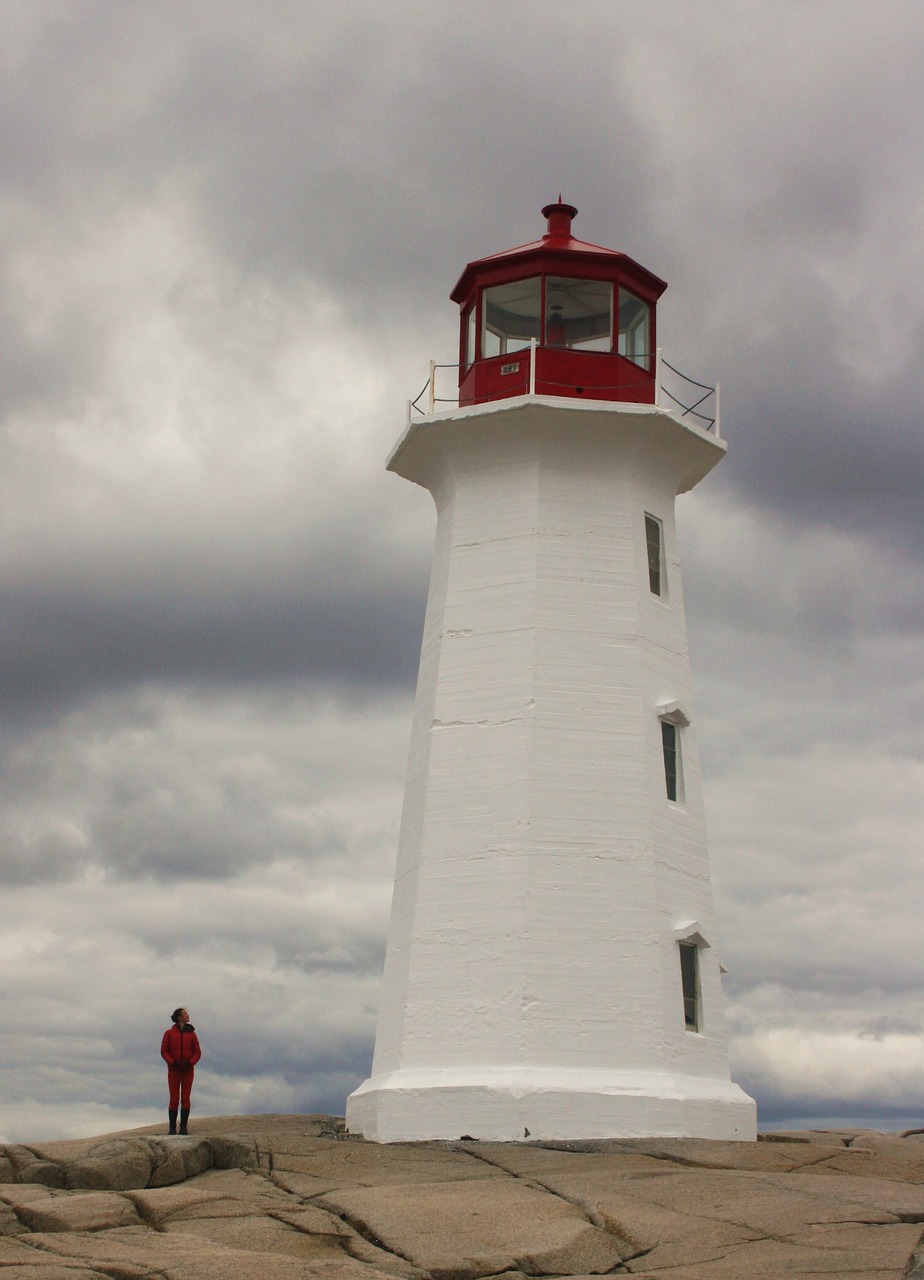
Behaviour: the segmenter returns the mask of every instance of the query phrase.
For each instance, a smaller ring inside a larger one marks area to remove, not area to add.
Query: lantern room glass
[[[545,342],[548,346],[587,351],[608,352],[612,350],[613,319],[612,314],[613,286],[611,282],[557,277],[547,277],[546,282]]]
[[[540,340],[541,294],[541,279],[537,276],[531,278],[485,289],[482,294],[482,359],[521,350],[529,346],[533,338]]]
[[[650,307],[643,300],[624,288],[619,288],[619,320],[618,353],[650,372],[651,368],[650,333]]]
[[[463,324],[464,343],[463,358],[463,365],[467,368],[476,357],[475,341],[476,333],[476,309],[473,301],[466,311]]]

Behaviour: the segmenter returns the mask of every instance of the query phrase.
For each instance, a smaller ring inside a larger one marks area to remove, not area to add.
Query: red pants
[[[189,1109],[191,1092],[194,1076],[194,1068],[190,1066],[183,1070],[173,1066],[168,1066],[169,1110],[177,1110],[180,1105],[185,1109]],[[182,1096],[182,1103],[179,1102]]]

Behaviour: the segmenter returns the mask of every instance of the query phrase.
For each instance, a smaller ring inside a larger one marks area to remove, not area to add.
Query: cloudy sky
[[[728,458],[678,510],[734,1078],[757,1098],[762,1126],[846,1122],[893,1128],[924,1123],[924,519],[924,215],[924,14],[918,0],[651,0],[470,0],[464,5],[408,0],[0,0],[0,707],[0,1140],[77,1136],[158,1120],[166,1103],[158,1040],[175,1005],[187,1002],[206,1049],[193,1100],[199,1113],[341,1109],[370,1062],[434,516],[427,495],[383,471],[431,358],[454,360],[457,316],[447,294],[467,261],[539,236],[541,206],[561,193],[580,208],[575,234],[627,252],[670,283],[659,307],[659,337],[671,361],[721,385]]]

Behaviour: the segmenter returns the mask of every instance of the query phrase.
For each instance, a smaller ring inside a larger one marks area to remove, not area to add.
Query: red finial
[[[542,214],[548,219],[548,229],[545,238],[571,238],[571,222],[578,212],[576,207],[563,203],[559,192],[558,203],[545,206],[542,210]]]

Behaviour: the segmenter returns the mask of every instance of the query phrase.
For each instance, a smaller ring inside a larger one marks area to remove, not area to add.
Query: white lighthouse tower
[[[755,1103],[730,1081],[674,516],[674,497],[694,487],[726,453],[716,432],[655,404],[655,308],[666,284],[625,255],[577,240],[570,233],[576,209],[560,202],[543,210],[549,229],[539,241],[468,264],[452,294],[461,311],[459,406],[412,421],[391,455],[389,469],[431,491],[438,516],[372,1076],[347,1101],[347,1126],[373,1140],[577,1138],[672,1135],[746,1139],[755,1137]]]

